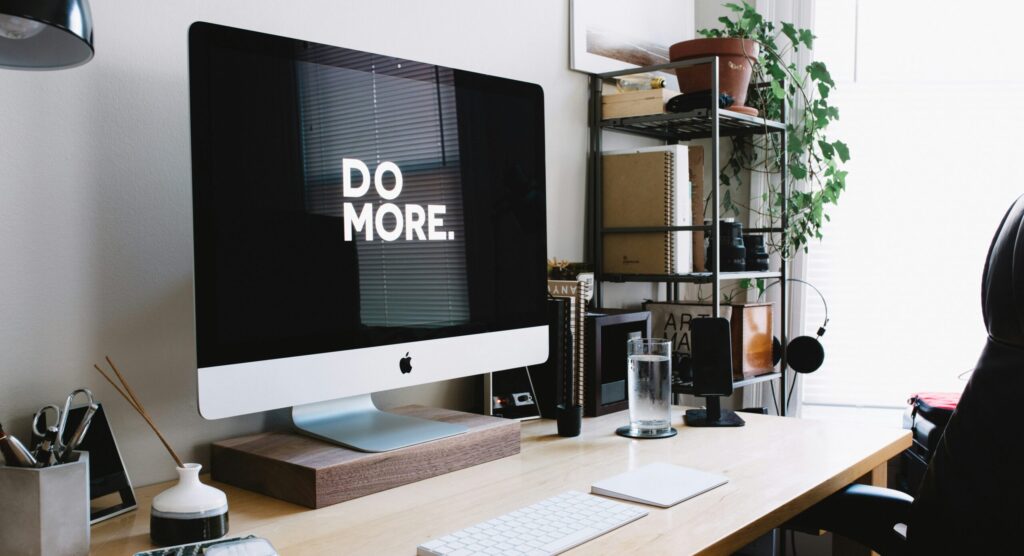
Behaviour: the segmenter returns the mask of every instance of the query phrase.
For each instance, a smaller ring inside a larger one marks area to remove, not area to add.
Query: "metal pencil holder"
[[[1,550],[3,554],[34,555],[85,555],[89,553],[90,531],[88,453],[75,451],[74,461],[44,468],[28,468],[0,466],[0,528]]]

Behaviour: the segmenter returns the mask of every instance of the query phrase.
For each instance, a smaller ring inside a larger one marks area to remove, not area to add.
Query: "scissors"
[[[84,434],[92,415],[98,407],[90,390],[83,388],[75,390],[68,395],[62,409],[54,404],[48,404],[42,407],[34,414],[32,422],[33,431],[37,437],[46,438],[56,433],[53,443],[53,450],[58,458],[62,458],[70,444],[77,443]],[[84,417],[77,430],[71,443],[65,445],[64,440],[68,418],[74,399],[83,393],[87,399],[88,415]],[[48,416],[51,412],[55,418],[51,425]]]

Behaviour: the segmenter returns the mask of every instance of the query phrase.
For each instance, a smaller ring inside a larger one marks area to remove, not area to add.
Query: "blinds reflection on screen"
[[[456,110],[452,70],[411,62],[403,62],[357,51],[329,51],[322,53],[333,65],[304,62],[297,63],[307,212],[342,218],[344,202],[371,203],[375,210],[384,202],[392,202],[401,207],[407,204],[445,204],[444,230],[453,232],[455,239],[444,241],[407,240],[405,236],[388,243],[377,237],[368,242],[362,233],[355,234],[359,272],[361,321],[366,326],[420,326],[434,328],[466,323],[469,319],[462,195]],[[365,162],[372,174],[377,165],[387,160],[398,165],[405,180],[399,199],[384,201],[372,187],[361,199],[345,199],[342,195],[342,158],[353,158]],[[395,220],[389,215],[383,219],[388,229],[394,228]]]

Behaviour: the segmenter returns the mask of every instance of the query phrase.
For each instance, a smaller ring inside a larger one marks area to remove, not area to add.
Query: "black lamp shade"
[[[0,67],[15,69],[43,70],[73,67],[88,62],[93,56],[93,30],[91,13],[88,0],[0,0]]]

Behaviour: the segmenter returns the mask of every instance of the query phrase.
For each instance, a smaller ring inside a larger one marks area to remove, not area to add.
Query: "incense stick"
[[[139,411],[134,401],[125,394],[118,385],[118,384],[111,379],[98,365],[94,364],[93,366],[113,387],[131,406],[131,407],[137,411]]]
[[[123,391],[99,366],[94,364],[94,368],[99,372],[130,405],[134,409],[140,414],[154,432],[174,460],[178,467],[184,468],[185,466],[181,459],[173,449],[159,430],[128,383],[109,357],[108,355],[105,359],[117,377],[124,389]]]

